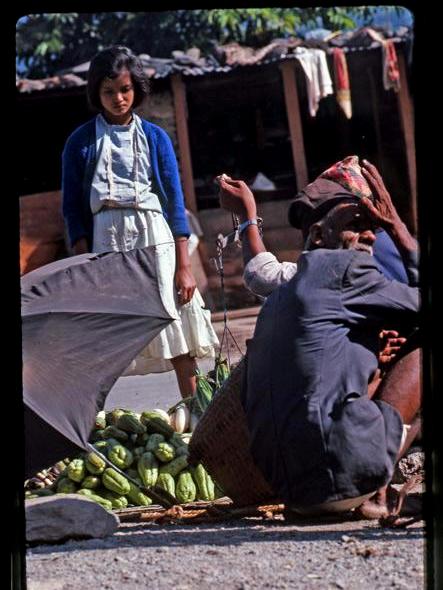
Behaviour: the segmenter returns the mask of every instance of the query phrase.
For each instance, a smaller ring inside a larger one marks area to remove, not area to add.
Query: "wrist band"
[[[263,221],[262,218],[257,218],[249,219],[242,223],[238,226],[238,235],[240,239],[242,234],[248,226],[253,225],[257,225],[258,228],[260,232],[261,235],[262,231],[262,225]]]

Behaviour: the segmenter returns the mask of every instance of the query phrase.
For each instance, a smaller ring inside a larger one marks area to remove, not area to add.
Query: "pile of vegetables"
[[[210,403],[214,393],[230,373],[225,361],[216,363],[215,369],[206,376],[197,374],[197,395],[181,401],[166,412],[162,409],[148,410],[138,413],[128,409],[118,409],[98,412],[90,440],[93,447],[124,474],[111,467],[96,452],[83,453],[72,459],[65,459],[25,482],[25,499],[63,493],[76,493],[87,496],[109,510],[125,508],[129,506],[149,506],[153,501],[139,488],[156,486],[167,491],[181,504],[198,500],[211,501],[224,495],[201,464],[192,467],[188,463],[188,444],[196,424]]]

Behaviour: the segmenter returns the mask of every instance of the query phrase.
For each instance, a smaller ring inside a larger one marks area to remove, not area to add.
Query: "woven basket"
[[[189,461],[194,464],[200,462],[204,465],[207,471],[237,506],[244,506],[261,503],[276,498],[276,494],[272,490],[254,463],[249,449],[250,441],[245,414],[240,399],[240,395],[245,367],[245,362],[243,358],[222,386],[213,399],[194,430],[189,446]]]

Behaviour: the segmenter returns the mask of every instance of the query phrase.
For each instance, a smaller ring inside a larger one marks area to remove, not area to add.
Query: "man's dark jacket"
[[[289,282],[278,288],[267,298],[258,319],[254,336],[248,345],[247,362],[247,383],[242,397],[251,436],[251,448],[255,461],[273,488],[285,502],[300,505],[308,505],[358,496],[376,490],[391,479],[402,434],[402,419],[394,408],[383,402],[370,400],[367,395],[368,382],[377,368],[378,334],[381,328],[400,324],[413,328],[416,324],[419,305],[418,288],[384,278],[371,255],[361,251],[319,249],[303,253],[299,260],[297,273]],[[412,262],[408,274],[412,284],[417,278]]]

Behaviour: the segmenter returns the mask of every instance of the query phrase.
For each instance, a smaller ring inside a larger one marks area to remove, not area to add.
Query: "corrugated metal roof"
[[[307,41],[296,38],[275,40],[267,46],[256,49],[241,46],[235,43],[217,47],[216,55],[209,55],[201,57],[198,49],[194,48],[187,52],[177,51],[172,52],[172,58],[158,58],[143,54],[139,55],[148,77],[154,79],[164,79],[171,75],[178,73],[184,76],[194,77],[212,74],[224,74],[240,67],[265,65],[297,58],[295,51],[298,47],[315,48],[322,48],[328,53],[332,53],[334,47],[340,47],[345,52],[355,52],[372,50],[379,48],[387,37],[379,32],[364,26],[356,31],[332,35],[328,41]],[[71,68],[60,71],[56,76],[38,80],[31,80],[27,79],[17,80],[17,90],[22,93],[29,93],[41,90],[71,88],[75,86],[85,86],[90,62],[85,62]],[[389,38],[396,44],[412,41],[412,31],[404,27],[401,35]]]
[[[86,80],[74,74],[69,73],[69,74],[60,75],[48,78],[36,80],[24,79],[20,79],[16,81],[16,86],[19,92],[24,93],[52,89],[71,88],[77,86],[82,86],[86,85]]]

